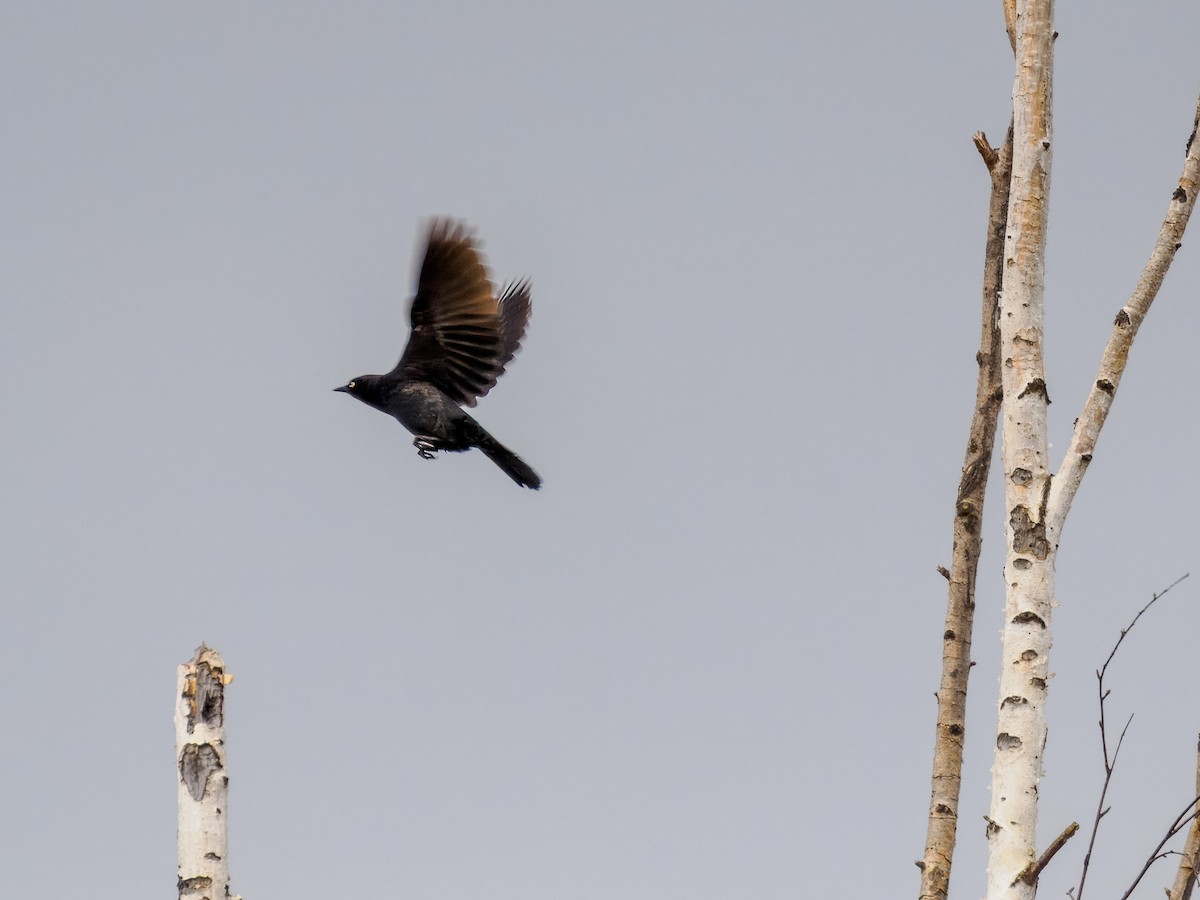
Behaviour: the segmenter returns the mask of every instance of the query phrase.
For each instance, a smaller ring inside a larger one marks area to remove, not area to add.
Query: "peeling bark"
[[[180,900],[228,900],[227,823],[226,807],[228,779],[225,769],[224,688],[232,681],[219,654],[201,643],[193,659],[179,667],[175,718],[178,777],[178,860],[177,890]]]

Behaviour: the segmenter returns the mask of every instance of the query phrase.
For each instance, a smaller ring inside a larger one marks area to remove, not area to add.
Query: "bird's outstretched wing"
[[[416,292],[411,307],[412,334],[394,373],[407,378],[429,381],[457,402],[472,406],[492,388],[519,347],[531,310],[529,283],[524,281],[509,286],[498,300],[486,268],[475,245],[474,237],[464,224],[438,218],[431,223]]]

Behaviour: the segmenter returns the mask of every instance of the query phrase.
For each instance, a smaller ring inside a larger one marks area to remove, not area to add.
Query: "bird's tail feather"
[[[540,488],[542,481],[535,471],[517,455],[505,447],[484,431],[477,445],[491,460],[514,480],[518,485],[536,490]]]

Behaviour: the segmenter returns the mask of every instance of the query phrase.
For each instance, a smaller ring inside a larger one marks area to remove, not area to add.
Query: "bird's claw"
[[[435,444],[428,438],[422,437],[416,437],[413,442],[418,451],[420,457],[431,460],[435,458],[436,448]]]

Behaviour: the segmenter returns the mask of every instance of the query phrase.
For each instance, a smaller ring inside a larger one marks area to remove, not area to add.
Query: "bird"
[[[457,452],[478,448],[520,486],[537,490],[543,481],[526,462],[494,438],[461,407],[472,407],[491,390],[521,345],[532,310],[531,283],[527,278],[510,282],[498,296],[478,248],[474,232],[466,223],[448,218],[435,218],[429,223],[425,250],[410,308],[411,335],[397,365],[389,373],[361,375],[334,389],[392,416],[414,436],[413,444],[422,458],[434,460],[437,450]]]

